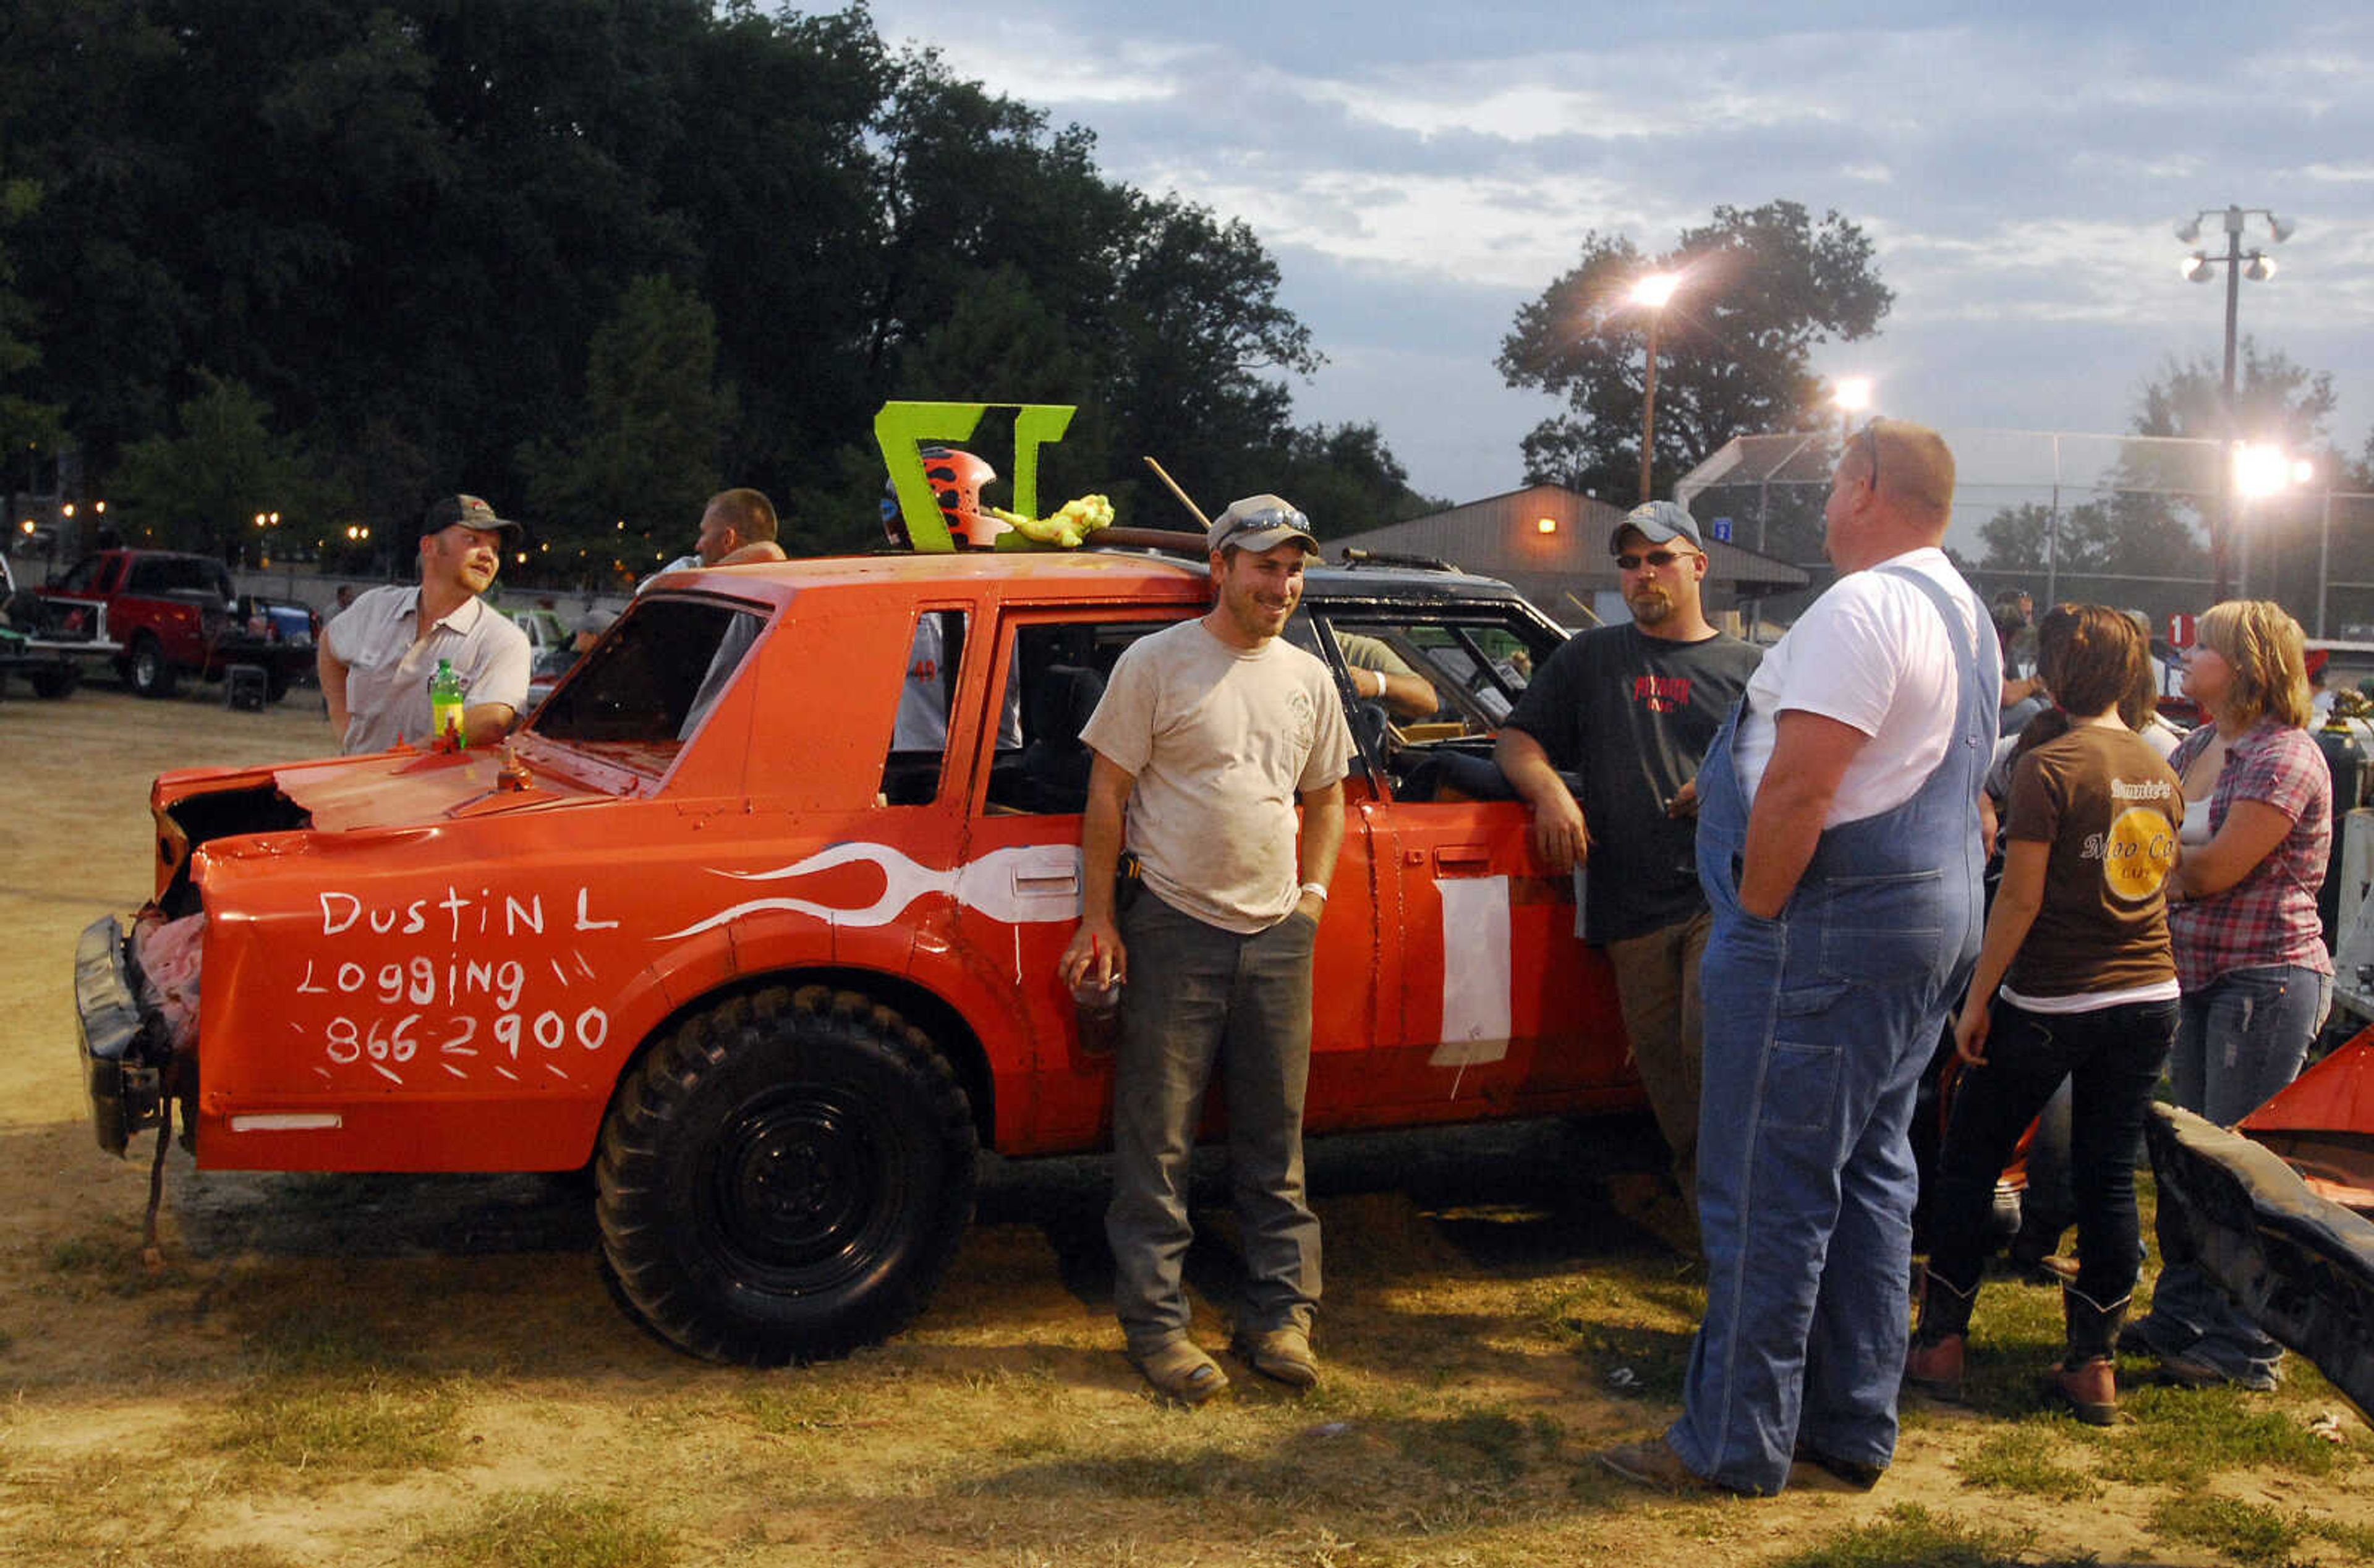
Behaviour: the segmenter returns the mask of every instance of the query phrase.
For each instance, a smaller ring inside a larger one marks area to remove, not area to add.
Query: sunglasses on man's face
[[[1696,556],[1698,552],[1655,549],[1643,554],[1634,553],[1621,553],[1613,557],[1620,571],[1630,572],[1639,569],[1644,564],[1651,568],[1662,568],[1671,566],[1676,561]]]
[[[1859,433],[1859,439],[1863,442],[1867,462],[1866,487],[1875,494],[1880,467],[1880,447],[1876,430],[1877,419],[1873,419]]]

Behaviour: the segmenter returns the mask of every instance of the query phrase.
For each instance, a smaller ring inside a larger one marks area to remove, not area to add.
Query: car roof
[[[922,594],[936,584],[1028,583],[1031,590],[1059,597],[1108,599],[1117,594],[1167,601],[1192,600],[1205,595],[1209,575],[1204,560],[1139,549],[1087,548],[1060,551],[883,552],[866,555],[801,557],[783,562],[679,570],[661,579],[676,587],[713,587],[781,603],[805,591],[880,585]],[[1497,579],[1451,570],[1395,566],[1318,564],[1306,572],[1305,603],[1340,607],[1466,602],[1498,603],[1518,597],[1515,589]]]

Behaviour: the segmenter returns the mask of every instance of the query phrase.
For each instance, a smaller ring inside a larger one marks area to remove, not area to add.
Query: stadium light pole
[[[2237,465],[2229,451],[2239,439],[2235,403],[2239,281],[2245,276],[2262,282],[2274,276],[2276,263],[2261,249],[2244,252],[2240,243],[2249,218],[2263,217],[2274,244],[2287,240],[2298,226],[2267,209],[2229,205],[2223,209],[2202,209],[2175,227],[2175,237],[2183,243],[2198,241],[2204,218],[2218,218],[2227,241],[2222,257],[2197,248],[2180,263],[2180,275],[2190,281],[2206,284],[2215,266],[2226,268],[2226,289],[2221,414],[2230,459],[2221,469],[2222,504],[2218,520],[2212,525],[2213,603],[2225,600],[2229,587],[2227,566],[2229,543],[2238,518]]]
[[[1642,449],[1639,466],[1639,504],[1645,504],[1652,498],[1653,422],[1657,379],[1657,362],[1662,315],[1683,279],[1676,273],[1652,273],[1637,279],[1629,292],[1629,300],[1648,313],[1646,368],[1642,426]]]

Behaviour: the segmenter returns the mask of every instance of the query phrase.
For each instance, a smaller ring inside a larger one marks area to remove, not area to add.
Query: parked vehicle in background
[[[532,650],[531,677],[526,698],[518,711],[522,722],[532,717],[581,657],[574,646],[574,634],[555,610],[540,607],[504,610],[504,614],[528,636]]]
[[[112,651],[88,626],[70,630],[56,624],[62,619],[39,594],[19,588],[13,568],[4,553],[0,555],[0,689],[9,675],[22,675],[38,696],[56,699],[69,695],[79,683],[82,660]]]
[[[86,631],[112,645],[115,669],[126,685],[144,697],[170,696],[183,675],[218,681],[232,664],[253,664],[264,669],[268,699],[276,701],[313,666],[319,618],[308,606],[236,593],[229,570],[210,556],[146,549],[111,549],[87,556],[39,591],[57,625],[75,635]]]
[[[537,606],[526,608],[509,608],[502,612],[528,637],[535,666],[540,670],[552,666],[555,660],[559,661],[553,673],[563,672],[575,657],[572,649],[573,633],[556,610]]]

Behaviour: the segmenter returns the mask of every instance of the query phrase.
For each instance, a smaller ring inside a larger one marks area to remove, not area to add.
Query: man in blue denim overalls
[[[1955,462],[1936,433],[1908,423],[1875,420],[1848,444],[1825,507],[1826,550],[1842,575],[1769,652],[1700,769],[1698,867],[1714,918],[1701,977],[1705,1023],[1699,1164],[1700,1220],[1710,1268],[1707,1313],[1692,1349],[1683,1413],[1663,1438],[1602,1452],[1601,1462],[1630,1480],[1664,1488],[1777,1493],[1798,1457],[1858,1489],[1873,1485],[1894,1454],[1898,1385],[1906,1352],[1911,1212],[1918,1183],[1908,1136],[1917,1082],[1968,980],[1981,932],[1980,783],[1996,734],[2001,659],[1980,603],[1940,548],[1951,513]]]

